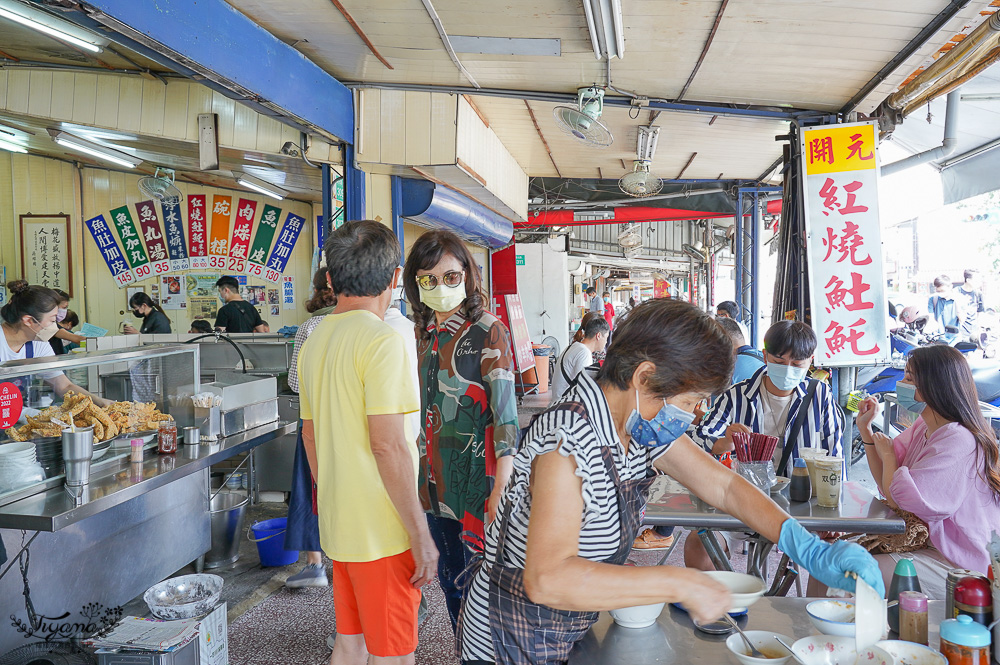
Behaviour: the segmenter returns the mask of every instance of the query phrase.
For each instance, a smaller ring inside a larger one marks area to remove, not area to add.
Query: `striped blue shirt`
[[[716,440],[723,437],[728,426],[733,423],[741,423],[756,432],[761,431],[760,417],[763,382],[766,372],[766,366],[761,368],[748,379],[736,384],[718,398],[709,413],[705,415],[700,424],[688,430],[692,439],[710,452]],[[820,382],[799,433],[791,443],[794,447],[790,459],[797,458],[799,447],[820,447],[826,449],[830,455],[843,456],[842,441],[844,424],[841,411],[837,408],[832,389],[824,382]],[[786,440],[807,392],[808,382],[804,382],[795,388],[785,424]],[[782,441],[781,446],[787,445],[788,441]]]

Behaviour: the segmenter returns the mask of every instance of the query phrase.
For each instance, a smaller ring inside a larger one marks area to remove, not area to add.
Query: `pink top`
[[[927,426],[921,417],[913,425],[894,439],[893,444],[899,467],[893,477],[889,490],[897,505],[927,522],[931,542],[947,559],[958,567],[985,573],[989,566],[987,547],[992,530],[1000,527],[1000,505],[994,499],[989,487],[982,478],[983,460],[977,453],[975,440],[971,432],[958,423],[949,423],[927,437]]]

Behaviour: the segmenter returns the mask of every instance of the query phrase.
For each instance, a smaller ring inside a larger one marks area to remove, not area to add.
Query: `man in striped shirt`
[[[799,449],[805,447],[826,449],[829,455],[843,456],[841,441],[844,424],[832,390],[826,383],[817,380],[814,393],[806,404],[810,386],[807,375],[817,344],[816,334],[807,324],[795,321],[779,321],[765,333],[764,367],[758,370],[748,379],[736,384],[717,399],[712,409],[689,433],[692,439],[716,456],[734,450],[732,435],[737,432],[756,432],[778,437],[779,441],[773,459],[778,475],[784,472],[777,468],[786,446],[793,446],[788,461],[799,456]],[[685,560],[688,566],[708,570],[714,569],[698,538],[687,538]],[[791,431],[799,413],[804,408],[805,412],[801,427],[796,433]]]

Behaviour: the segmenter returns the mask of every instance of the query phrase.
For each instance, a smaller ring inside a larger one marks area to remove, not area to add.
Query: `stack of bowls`
[[[41,437],[43,438],[33,439],[32,442],[35,446],[37,460],[46,473],[47,477],[53,477],[63,473],[64,469],[62,454],[62,450],[61,437]]]
[[[16,442],[0,445],[0,492],[13,490],[45,479],[45,476],[41,466],[37,462],[34,443],[29,442]]]

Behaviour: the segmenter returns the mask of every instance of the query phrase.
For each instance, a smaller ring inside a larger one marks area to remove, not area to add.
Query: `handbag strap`
[[[819,381],[815,379],[810,379],[808,388],[805,396],[800,405],[791,428],[787,431],[782,454],[778,465],[777,474],[783,476],[787,476],[787,463],[794,447],[794,442],[797,438],[803,426],[808,411],[813,401],[818,387]]]

